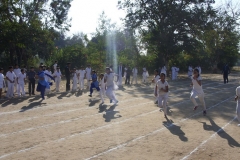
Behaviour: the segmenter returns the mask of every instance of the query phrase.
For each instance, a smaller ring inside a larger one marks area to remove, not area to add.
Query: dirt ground
[[[236,102],[234,101],[235,89],[239,84],[239,73],[236,72],[229,75],[229,84],[223,84],[222,75],[216,74],[203,74],[203,86],[205,94],[205,99],[207,107],[207,116],[203,116],[201,106],[195,111],[193,111],[193,105],[189,98],[191,89],[189,86],[190,80],[184,75],[180,75],[179,79],[175,81],[168,80],[169,84],[168,119],[164,118],[163,113],[154,103],[153,87],[150,83],[133,85],[125,85],[115,92],[119,103],[114,107],[105,96],[105,103],[102,105],[99,95],[95,90],[92,98],[88,97],[88,91],[86,90],[74,93],[66,92],[55,93],[54,91],[48,95],[46,100],[42,101],[39,95],[29,97],[0,100],[1,105],[0,110],[0,160],[4,160],[8,159],[15,160],[61,160],[65,159],[70,160],[88,159],[117,160],[201,160],[227,160],[238,159],[240,156],[240,127],[237,126],[238,122],[235,116],[236,106]],[[65,83],[61,82],[61,91],[65,91]]]

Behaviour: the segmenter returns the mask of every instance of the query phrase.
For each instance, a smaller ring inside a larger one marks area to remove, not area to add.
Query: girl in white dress
[[[72,70],[74,70],[73,73],[73,83],[72,90],[74,93],[77,89],[77,83],[78,79],[77,78],[77,73],[75,68]]]
[[[163,109],[165,118],[167,118],[167,107],[166,103],[167,105],[168,95],[168,83],[165,79],[165,75],[166,74],[162,73],[160,75],[160,80],[158,80],[156,85],[156,89],[157,93],[156,91],[155,96],[158,96],[158,105],[161,109],[162,106]]]
[[[202,79],[199,73],[199,70],[198,69],[194,69],[194,72],[192,78],[192,84],[191,82],[192,89],[190,98],[193,103],[194,103],[194,107],[193,110],[196,110],[198,107],[198,105],[195,99],[197,97],[198,97],[202,105],[203,109],[203,113],[204,117],[207,113],[206,112],[206,108],[204,98],[204,93],[202,87]]]

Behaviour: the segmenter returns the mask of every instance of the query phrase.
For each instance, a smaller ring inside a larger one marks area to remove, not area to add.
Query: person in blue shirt
[[[94,88],[96,88],[98,92],[99,90],[100,92],[99,83],[97,80],[97,75],[94,69],[92,72],[92,80],[89,81],[92,81],[90,88],[90,95],[88,96],[92,97],[93,89]]]
[[[39,71],[37,75],[37,76],[39,80],[38,81],[37,92],[40,92],[41,94],[42,100],[46,99],[44,98],[45,92],[46,87],[48,89],[50,89],[50,86],[48,82],[46,81],[44,75],[45,77],[45,74],[43,70],[43,66],[41,66],[39,67]]]

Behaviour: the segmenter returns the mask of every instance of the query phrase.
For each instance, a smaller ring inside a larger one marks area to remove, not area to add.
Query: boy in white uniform
[[[2,93],[4,80],[3,69],[4,68],[0,68],[0,101],[2,98]]]
[[[84,89],[84,77],[86,76],[86,72],[83,67],[82,65],[79,71],[78,70],[79,78],[79,85],[81,90]]]
[[[162,73],[160,75],[160,80],[157,81],[155,92],[155,96],[158,96],[158,105],[160,108],[163,107],[164,115],[166,119],[167,117],[167,106],[166,106],[168,98],[168,83],[165,79],[165,75],[166,74]]]
[[[104,81],[104,74],[100,74],[99,80],[101,81],[99,82],[100,88],[100,95],[102,102],[103,104],[104,102],[104,98],[103,98],[105,95],[106,89],[106,85]]]
[[[188,77],[191,78],[193,70],[192,66],[190,65],[188,68]]]
[[[132,71],[133,75],[133,76],[131,84],[132,84],[135,79],[135,84],[137,84],[137,75],[138,71],[136,67],[134,67]]]
[[[90,83],[90,81],[92,77],[91,76],[92,71],[90,65],[88,63],[86,70],[85,69],[86,73],[87,84],[88,82],[87,87],[90,88],[91,81]]]
[[[11,98],[15,97],[14,96],[14,85],[16,77],[15,73],[13,71],[13,67],[11,66],[10,65],[9,70],[6,75],[6,78],[8,82],[8,88],[7,92],[6,97]]]
[[[143,83],[147,82],[147,71],[145,67],[143,69],[143,75],[142,73],[143,78],[143,80],[142,78]]]
[[[51,76],[52,76],[52,71],[51,73],[50,67],[47,67],[47,71],[46,69],[47,72],[46,73]],[[48,76],[47,79],[48,82],[51,82],[52,79]]]
[[[24,69],[21,69],[21,73],[19,73],[17,77],[18,91],[18,97],[21,97],[21,92],[23,97],[24,95],[25,97],[25,91],[24,87],[25,83],[26,75],[24,72]]]
[[[194,73],[192,77],[192,81],[191,86],[193,86],[193,89],[192,89],[190,98],[194,104],[194,109],[192,110],[196,110],[198,108],[198,104],[197,104],[195,99],[197,96],[202,104],[203,108],[203,113],[204,117],[207,113],[206,112],[206,108],[204,98],[204,93],[202,88],[202,84],[201,82],[202,78],[200,76],[198,69],[194,69]]]
[[[155,96],[156,91],[156,87],[155,86],[156,86],[158,81],[160,78],[158,70],[156,70],[154,71],[155,75],[153,79],[152,78],[152,83],[154,84],[154,92],[153,92]],[[155,100],[155,104],[158,104],[158,98],[156,95],[155,98],[156,96]]]
[[[16,76],[20,73],[21,73],[21,70],[17,64],[16,63],[15,68],[13,71],[14,72]],[[18,88],[19,88],[16,80],[14,83],[14,85],[15,91],[13,91],[18,93]]]
[[[238,126],[240,127],[240,87],[239,85],[236,89],[236,92],[235,101],[237,101],[236,111],[237,117],[237,118],[239,122]]]
[[[56,60],[53,66],[54,70],[54,73],[57,69],[57,61]]]
[[[77,77],[76,68],[74,68],[73,71],[73,83],[72,90],[74,93],[77,89]]]
[[[167,68],[166,70],[165,63],[161,69],[161,73],[159,74],[164,73],[166,75]]]
[[[178,73],[180,69],[177,67],[175,67],[175,79],[178,79]]]
[[[106,70],[106,74],[104,76],[104,81],[106,84],[106,89],[107,87],[106,91],[106,95],[110,100],[111,103],[112,99],[116,105],[118,103],[118,101],[115,96],[114,90],[115,90],[117,86],[114,84],[114,78],[115,74],[111,72],[109,67],[107,67]]]
[[[60,67],[57,67],[57,69],[53,74],[54,79],[55,77],[56,91],[57,92],[59,92],[60,85],[61,79],[62,73],[61,75]]]

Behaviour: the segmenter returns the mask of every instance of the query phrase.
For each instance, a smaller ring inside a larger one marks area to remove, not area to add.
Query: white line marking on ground
[[[33,127],[25,129],[18,131],[13,132],[5,134],[0,134],[0,138],[3,137],[5,137],[20,133],[28,131],[37,130],[35,129],[45,128],[53,126],[60,124],[70,123],[71,122],[76,121],[81,119],[90,117],[102,114],[104,113],[98,113],[96,114],[86,116],[82,116],[77,118],[65,120],[66,121],[61,121],[54,123],[49,124],[36,127]],[[139,104],[131,106],[132,107],[127,106],[126,108],[120,109],[118,110],[123,110],[131,108],[133,108],[144,105],[150,103],[152,103],[152,101],[148,101],[150,102],[143,103],[139,105]],[[187,100],[185,100],[179,103],[177,103],[170,106],[173,106],[183,103],[190,101],[189,99]],[[219,92],[213,92],[215,93],[209,94],[210,95],[214,94],[218,93]],[[127,100],[124,102],[128,101],[127,102],[131,100]],[[224,91],[222,90],[220,91],[218,91],[220,92]],[[155,112],[159,110],[158,109],[156,110],[155,111]],[[107,111],[110,112],[114,112],[112,111]],[[229,89],[228,87],[227,89]]]
[[[166,127],[163,127],[159,129],[151,132],[145,135],[141,136],[140,136],[129,141],[125,143],[119,145],[106,151],[100,153],[92,156],[88,158],[84,159],[86,160],[89,160],[100,156],[108,153],[118,149],[122,148],[131,143],[135,141],[136,141],[140,140],[149,136],[151,136],[161,131],[166,129]],[[214,105],[207,109],[208,110],[213,108],[227,101],[232,98],[232,96]],[[177,124],[181,123],[183,122],[194,117],[199,114],[203,112],[199,112],[195,114],[178,122],[179,123],[174,123]],[[170,124],[168,128],[171,128],[169,127],[173,126],[173,123],[171,126]]]
[[[65,140],[69,138],[75,137],[83,134],[87,134],[93,132],[93,131],[109,127],[113,125],[123,123],[127,121],[131,120],[137,117],[144,116],[159,111],[159,109],[153,111],[139,115],[126,119],[122,121],[117,122],[102,126],[79,133],[78,133],[64,137],[60,138],[56,140],[51,141],[54,142],[59,142]],[[111,152],[111,151],[125,147],[126,145],[130,143],[144,138],[159,132],[167,128],[163,127],[159,129],[142,136],[136,138],[127,142],[128,143],[121,144],[111,149],[93,156],[87,159],[91,159],[107,153]],[[40,144],[29,148],[25,148],[25,149],[14,152],[0,156],[0,160],[1,159],[8,156],[22,152],[25,152],[38,147],[42,145],[46,145],[50,143],[51,142],[47,142],[45,143]],[[207,109],[208,110],[215,107],[216,106],[220,104],[225,102],[231,98],[232,98],[232,96],[228,98]],[[197,115],[202,112],[199,112],[191,116],[180,121],[180,122],[178,123],[183,122]],[[183,101],[176,104],[173,105],[175,105],[187,102],[185,101]],[[178,124],[177,122],[176,124]]]
[[[234,118],[222,127],[216,132],[209,137],[209,138],[204,141],[198,146],[187,155],[180,160],[186,160],[187,159],[201,147],[214,137],[221,131],[225,129],[223,128],[225,128],[236,119],[236,115]]]

